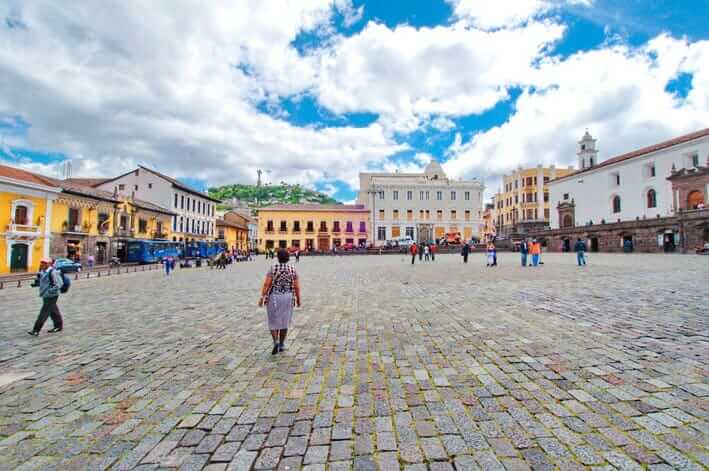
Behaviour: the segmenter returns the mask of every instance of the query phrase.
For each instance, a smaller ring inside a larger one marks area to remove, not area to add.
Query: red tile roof
[[[106,182],[110,179],[108,178],[69,178],[63,180],[64,182],[81,185],[86,186],[95,187],[100,185]]]
[[[244,230],[248,230],[248,227],[238,223],[230,221],[227,221],[221,218],[216,220],[216,224],[219,228],[219,226],[231,227]]]
[[[593,170],[624,161],[639,157],[658,151],[678,145],[686,143],[699,138],[709,136],[709,127],[701,130],[674,138],[669,140],[645,147],[623,154],[614,157],[606,160],[592,167],[574,172],[564,176],[555,179],[555,181],[561,180],[583,174]]]
[[[29,183],[47,186],[51,186],[55,187],[59,186],[53,179],[21,169],[4,165],[0,165],[0,177],[4,177],[15,180],[23,181]]]

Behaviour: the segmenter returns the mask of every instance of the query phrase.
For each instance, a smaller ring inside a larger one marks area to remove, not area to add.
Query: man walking
[[[526,238],[521,241],[519,248],[521,256],[521,264],[522,268],[527,266],[527,261],[529,250],[529,246]]]
[[[435,261],[435,256],[437,249],[437,244],[435,242],[430,245],[430,249],[431,261]]]
[[[578,266],[586,266],[585,254],[586,248],[586,244],[579,237],[575,245],[575,251],[577,256],[577,260]]]
[[[47,332],[51,333],[60,332],[63,328],[63,320],[57,302],[63,282],[61,274],[54,268],[52,259],[42,259],[40,262],[40,271],[37,276],[37,280],[32,284],[39,287],[39,295],[42,299],[43,303],[40,312],[32,330],[27,333],[37,337],[48,317],[51,317],[54,327]]]
[[[461,251],[463,258],[464,263],[468,264],[468,258],[470,250],[470,248],[467,242],[465,242],[462,247],[462,251]]]
[[[416,263],[415,262],[416,256],[418,252],[418,248],[416,243],[414,242],[410,247],[410,249],[409,250],[412,257],[411,262],[412,265]]]

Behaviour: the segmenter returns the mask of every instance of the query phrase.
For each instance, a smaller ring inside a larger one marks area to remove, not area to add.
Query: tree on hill
[[[276,185],[265,185],[261,186],[240,184],[235,184],[209,188],[208,192],[210,196],[225,202],[234,198],[237,198],[246,205],[250,207],[260,207],[275,204],[288,204],[307,203],[330,204],[338,203],[337,200],[322,193],[305,188],[300,185],[291,185],[283,183]]]

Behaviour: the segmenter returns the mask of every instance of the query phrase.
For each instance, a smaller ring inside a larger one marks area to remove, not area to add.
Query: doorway
[[[570,252],[571,250],[571,244],[570,239],[566,238],[564,239],[562,239],[562,252]]]
[[[20,243],[16,243],[12,245],[11,254],[11,261],[10,268],[11,272],[23,272],[27,271],[28,260],[29,246],[26,244]]]
[[[663,249],[665,253],[669,253],[674,252],[676,247],[675,242],[675,234],[671,231],[666,231],[663,235]]]
[[[102,265],[107,263],[107,242],[96,242],[96,264]]]
[[[330,247],[329,246],[329,238],[327,237],[319,237],[318,240],[318,250],[324,252],[329,251]]]
[[[590,248],[591,252],[598,252],[599,250],[599,242],[597,237],[592,237],[590,240]]]

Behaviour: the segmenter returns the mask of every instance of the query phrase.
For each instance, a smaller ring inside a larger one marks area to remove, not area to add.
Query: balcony
[[[152,238],[155,239],[167,239],[168,235],[166,232],[162,231],[152,231],[151,234]]]
[[[40,235],[40,227],[35,225],[21,224],[10,223],[7,227],[7,231],[6,236],[9,239],[37,239]]]
[[[271,235],[275,234],[275,232],[273,228],[266,228],[265,230],[265,234],[267,235]]]
[[[123,228],[119,228],[116,232],[116,237],[127,237],[131,238],[134,237],[134,231],[131,229]]]
[[[90,230],[90,226],[87,224],[82,225],[78,224],[70,224],[65,221],[62,226],[62,233],[81,235],[87,235]]]

